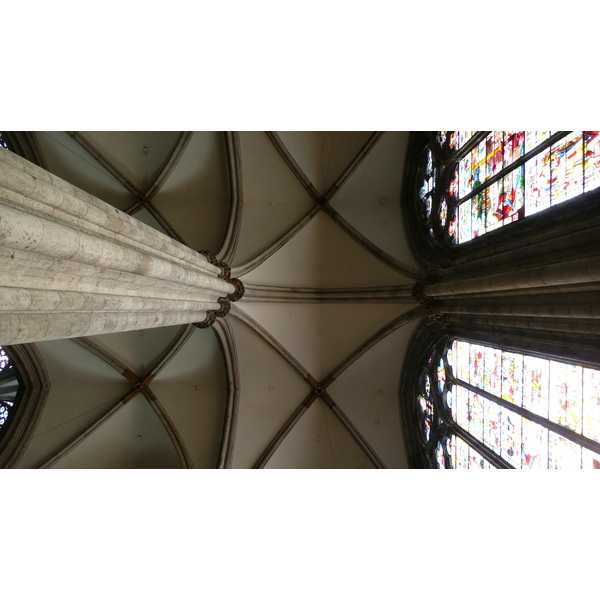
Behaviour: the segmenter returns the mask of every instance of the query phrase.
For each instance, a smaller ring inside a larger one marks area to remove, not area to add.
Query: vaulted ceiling
[[[331,132],[37,132],[36,137],[49,171],[197,250],[209,250],[228,263],[246,286],[246,295],[218,325],[209,329],[179,326],[37,343],[51,381],[50,393],[34,435],[18,466],[65,468],[252,468],[407,468],[398,403],[398,389],[406,346],[420,315],[409,291],[419,270],[405,239],[400,202],[408,132]]]

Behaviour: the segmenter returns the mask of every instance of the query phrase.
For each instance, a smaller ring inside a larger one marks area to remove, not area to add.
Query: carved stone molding
[[[451,325],[451,320],[448,314],[440,312],[438,308],[434,305],[430,305],[426,307],[428,316],[439,324],[443,327],[447,327]]]
[[[449,258],[441,258],[433,264],[429,265],[425,270],[427,282],[435,282],[441,280],[441,271],[451,266],[452,262]]]
[[[243,297],[245,290],[243,283],[239,279],[231,277],[231,269],[225,262],[219,261],[211,251],[203,250],[198,252],[205,257],[209,263],[220,268],[222,272],[217,276],[234,286],[234,291],[225,297],[217,299],[221,309],[215,310],[208,310],[205,320],[199,323],[193,323],[196,327],[204,329],[212,326],[217,318],[225,317],[230,311],[231,307],[231,302],[235,302],[239,300]]]
[[[412,296],[417,303],[427,305],[434,300],[428,296],[424,293],[424,289],[431,283],[427,280],[419,280],[414,283],[412,290]]]

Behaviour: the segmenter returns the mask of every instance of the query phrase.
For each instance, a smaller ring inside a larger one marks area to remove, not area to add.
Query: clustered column
[[[207,326],[228,312],[230,302],[239,299],[244,292],[241,282],[231,278],[228,266],[217,262],[209,252],[201,254],[172,239],[9,151],[0,148],[0,346],[189,323]]]
[[[572,336],[597,336],[600,332],[600,217],[593,215],[588,218],[532,233],[529,237],[517,236],[487,247],[430,270],[430,278],[415,283],[412,296],[427,307],[430,315],[444,325],[485,326],[497,331],[509,330],[557,332],[557,337],[566,333]]]

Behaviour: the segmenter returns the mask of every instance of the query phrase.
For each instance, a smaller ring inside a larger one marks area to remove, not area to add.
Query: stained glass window
[[[427,222],[431,221],[432,206],[436,185],[436,167],[431,149],[427,149],[423,158],[423,162],[421,172],[421,186],[419,192],[419,199],[421,215],[423,219]],[[433,234],[433,230],[430,227],[430,233]]]
[[[4,350],[0,346],[0,435],[2,434],[5,423],[9,420],[15,405],[15,401],[19,385],[14,367]]]
[[[487,132],[461,131],[437,131],[436,141],[427,146],[425,152],[428,167],[421,170],[419,181],[421,213],[426,228],[432,238],[443,245],[462,244],[505,225],[575,198],[600,186],[600,131],[557,132],[553,131],[499,131]]]
[[[455,338],[435,349],[424,366],[420,379],[418,398],[421,414],[422,443],[432,466],[439,468],[502,468],[545,469],[600,468],[600,370],[562,361],[533,356]]]

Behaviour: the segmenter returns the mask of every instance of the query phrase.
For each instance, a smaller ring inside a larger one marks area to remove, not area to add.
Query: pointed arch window
[[[19,382],[17,376],[17,371],[9,357],[1,346],[0,349],[0,440],[7,430],[14,415],[17,396],[19,389]]]
[[[503,226],[575,198],[600,187],[600,131],[499,131],[485,132],[463,131],[439,131],[425,147],[422,163],[417,181],[419,212],[425,228],[436,245],[444,247],[463,244]]]
[[[439,468],[500,468],[561,469],[600,468],[600,370],[576,364],[490,346],[460,338],[449,338],[436,344],[423,365],[417,386],[416,407],[421,444],[431,467]]]

